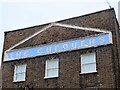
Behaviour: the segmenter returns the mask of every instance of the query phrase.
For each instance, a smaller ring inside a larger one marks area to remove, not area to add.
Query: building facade
[[[119,25],[120,25],[120,1],[118,2],[118,22],[119,22]],[[119,27],[120,27],[120,26]]]
[[[42,25],[21,29],[13,31],[5,32],[5,36],[3,52],[2,65],[2,88],[79,88],[83,89],[90,88],[120,88],[120,71],[119,67],[120,63],[120,35],[118,22],[117,22],[114,9],[109,9],[101,11],[81,16],[68,19]]]

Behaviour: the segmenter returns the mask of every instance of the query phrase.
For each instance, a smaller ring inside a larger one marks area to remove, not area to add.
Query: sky
[[[10,31],[18,29],[23,28],[29,27],[37,25],[45,24],[45,23],[57,21],[70,18],[72,17],[79,16],[87,14],[98,11],[110,8],[106,0],[70,0],[0,0],[0,37],[0,58],[1,58],[3,46],[4,38],[4,32],[6,31]],[[108,1],[112,8],[113,7],[114,7],[116,12],[116,16],[118,17],[118,3],[120,0],[108,0]]]

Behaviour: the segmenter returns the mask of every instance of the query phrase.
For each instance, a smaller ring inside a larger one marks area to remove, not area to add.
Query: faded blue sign
[[[17,59],[32,57],[45,55],[58,53],[63,52],[75,50],[88,48],[92,47],[96,47],[102,45],[106,45],[112,43],[111,39],[112,37],[108,34],[101,34],[103,35],[92,36],[80,38],[76,39],[63,41],[50,44],[37,46],[33,47],[26,48],[22,48],[17,50],[13,50],[5,53],[5,61],[7,61]]]

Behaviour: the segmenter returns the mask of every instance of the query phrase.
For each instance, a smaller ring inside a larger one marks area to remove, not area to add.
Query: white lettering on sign
[[[72,40],[67,40],[63,42],[59,42],[51,44],[45,45],[36,46],[36,47],[27,48],[16,50],[5,52],[5,58],[6,56],[5,61],[8,61],[18,59],[32,57],[38,56],[51,54],[63,52],[68,51],[82,49],[93,47],[96,47],[102,45],[112,44],[112,36],[109,34],[101,34],[103,35],[93,36],[80,38]]]

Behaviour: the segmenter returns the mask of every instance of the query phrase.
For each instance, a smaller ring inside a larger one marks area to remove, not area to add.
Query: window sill
[[[25,82],[25,80],[15,80],[12,82]]]
[[[94,72],[84,72],[79,74],[88,74],[97,73],[97,71],[92,71]]]
[[[44,79],[56,78],[58,78],[58,76],[52,76],[54,77],[50,76],[52,77],[44,77]]]

